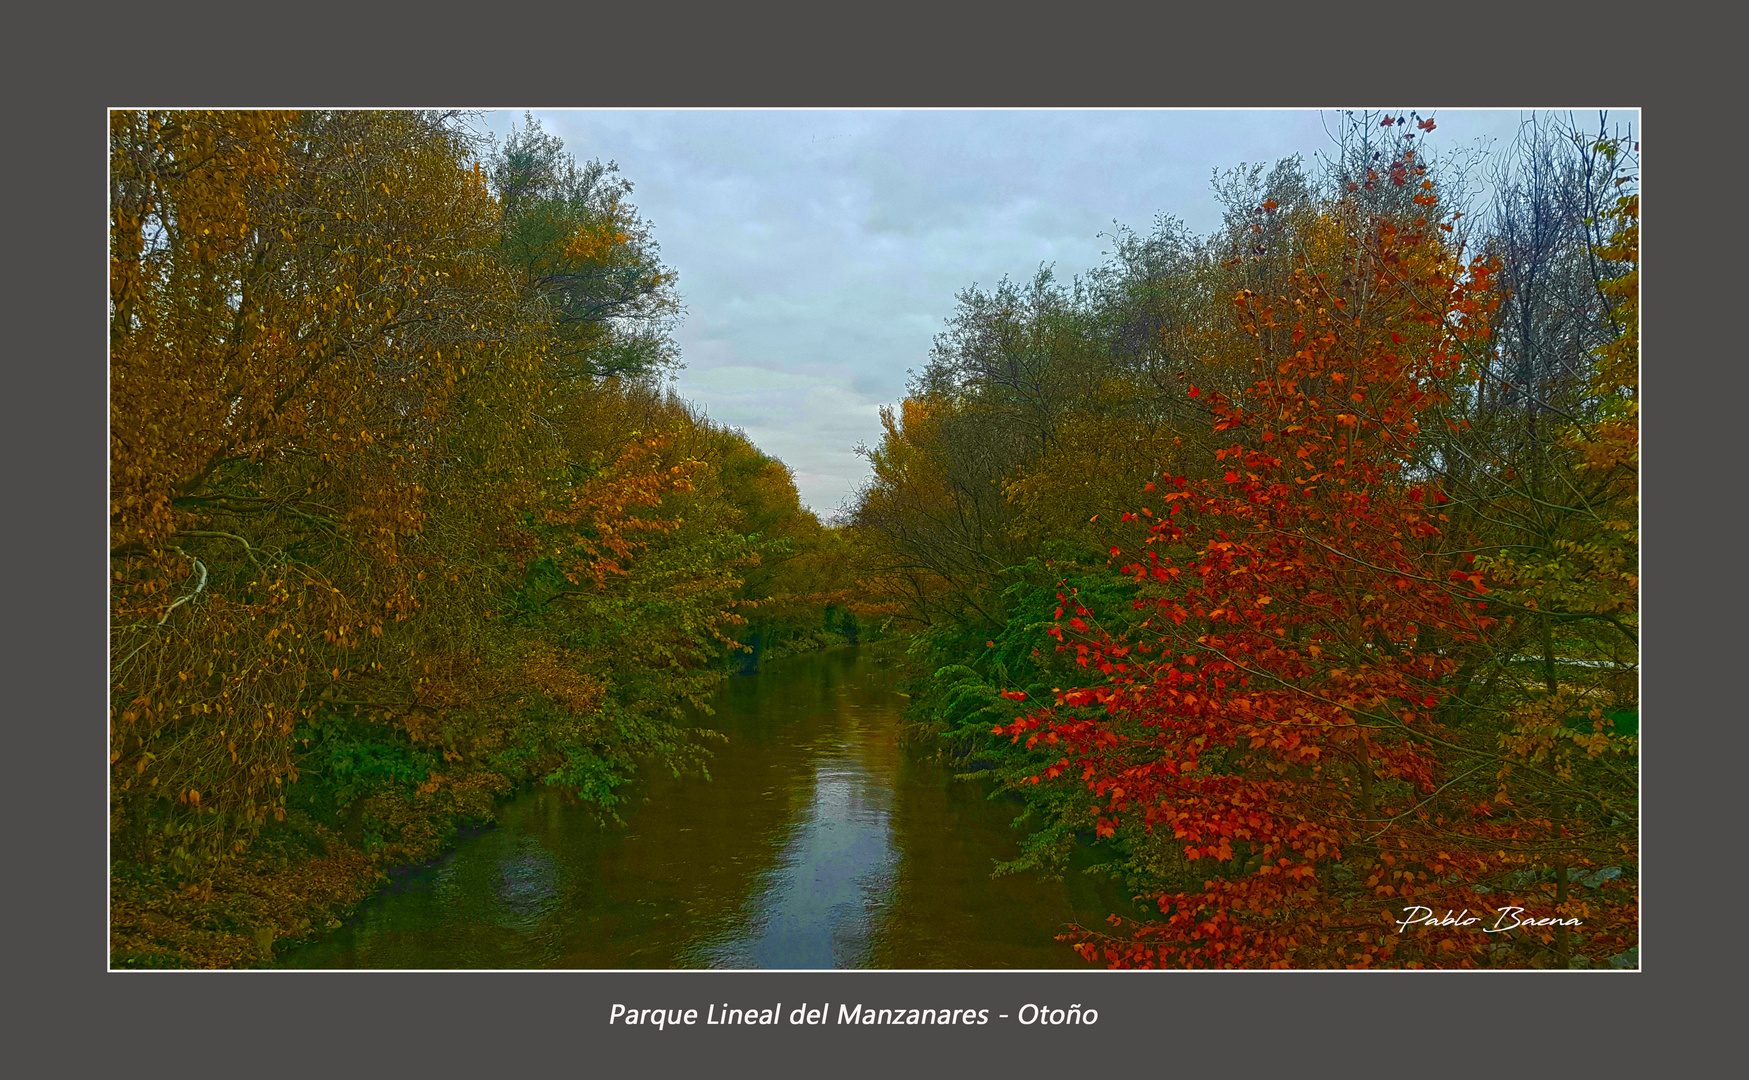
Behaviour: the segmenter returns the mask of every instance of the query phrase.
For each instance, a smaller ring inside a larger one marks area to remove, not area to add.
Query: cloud
[[[804,375],[776,370],[738,365],[729,365],[706,369],[693,376],[691,383],[720,395],[731,396],[755,395],[802,390],[818,385],[820,380]]]

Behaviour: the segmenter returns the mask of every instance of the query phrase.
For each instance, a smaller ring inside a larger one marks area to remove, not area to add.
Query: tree
[[[469,369],[514,352],[515,295],[493,256],[496,212],[464,139],[443,117],[420,113],[336,114],[117,112],[112,119],[112,668],[115,823],[122,848],[144,856],[164,849],[183,861],[239,851],[264,822],[284,816],[285,785],[295,777],[293,731],[343,669],[378,672],[386,661],[384,635],[418,610],[418,545],[431,488],[444,473],[441,438]]]
[[[1559,492],[1538,510],[1559,511],[1560,529],[1546,545],[1511,548],[1478,563],[1488,566],[1512,601],[1502,607],[1515,620],[1534,619],[1542,628],[1541,691],[1518,687],[1504,699],[1501,743],[1506,759],[1496,777],[1518,858],[1551,879],[1555,909],[1582,918],[1590,940],[1620,949],[1637,940],[1638,688],[1638,201],[1630,176],[1618,176],[1618,194],[1598,223],[1610,231],[1593,253],[1597,262],[1618,271],[1598,286],[1614,336],[1585,359],[1583,408],[1548,425],[1552,451],[1544,460],[1559,468]],[[1565,926],[1557,928],[1554,945],[1560,964],[1570,963],[1578,944]],[[1611,161],[1627,147],[1621,141],[1603,141],[1594,150]],[[1622,877],[1618,888],[1597,891],[1611,877]],[[1583,890],[1572,889],[1573,879],[1587,882]],[[1556,664],[1555,641],[1565,655]]]
[[[562,139],[545,133],[531,114],[492,158],[489,174],[504,214],[503,252],[520,273],[525,295],[541,306],[554,329],[549,351],[575,373],[588,376],[646,376],[674,365],[678,353],[670,335],[680,310],[675,273],[661,263],[651,227],[628,201],[633,188],[612,162],[592,161],[580,166],[563,148]]]
[[[1609,286],[1630,268],[1610,255],[1607,191],[1631,182],[1625,142],[1582,135],[1575,126],[1546,120],[1531,122],[1495,177],[1498,204],[1485,249],[1500,265],[1501,317],[1478,365],[1474,387],[1453,402],[1450,433],[1440,446],[1442,472],[1459,518],[1479,535],[1478,552],[1500,591],[1496,603],[1505,618],[1503,632],[1541,657],[1544,688],[1555,690],[1558,655],[1632,670],[1637,656],[1637,630],[1622,597],[1608,586],[1620,569],[1594,545],[1622,531],[1614,524],[1635,515],[1618,467],[1601,470],[1582,448],[1585,430],[1632,398],[1630,385],[1597,381],[1600,360],[1619,332],[1614,312],[1620,302]]]
[[[1169,833],[1179,849],[1174,889],[1154,895],[1163,917],[1120,939],[1084,931],[1082,952],[1115,965],[1314,966],[1402,959],[1386,908],[1464,890],[1449,883],[1480,856],[1458,845],[1438,800],[1462,776],[1449,773],[1438,709],[1455,665],[1445,650],[1480,637],[1489,626],[1481,577],[1441,545],[1443,495],[1420,478],[1421,424],[1462,372],[1469,343],[1486,331],[1490,303],[1487,265],[1462,266],[1438,239],[1430,183],[1422,182],[1423,217],[1409,224],[1339,203],[1329,224],[1348,240],[1341,277],[1304,262],[1280,296],[1241,291],[1234,303],[1259,354],[1253,384],[1236,397],[1214,396],[1215,430],[1234,440],[1214,453],[1227,471],[1218,479],[1167,478],[1136,513],[1153,521],[1143,553],[1112,556],[1143,591],[1132,604],[1147,617],[1126,632],[1110,632],[1074,591],[1060,595],[1056,634],[1093,681],[1061,689],[997,731],[1051,758],[1031,782],[1065,781],[1090,793],[1097,835]]]

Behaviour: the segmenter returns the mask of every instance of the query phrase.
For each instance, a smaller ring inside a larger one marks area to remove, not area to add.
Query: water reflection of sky
[[[861,761],[854,746],[837,740],[815,762],[811,796],[794,823],[775,866],[764,874],[737,923],[690,951],[683,963],[722,968],[805,969],[858,967],[866,962],[893,892],[899,859],[890,825],[892,801],[891,778],[876,775]]]
[[[535,932],[558,905],[561,897],[561,873],[552,856],[534,837],[525,836],[518,839],[511,851],[498,861],[495,921],[501,926],[526,934]]]

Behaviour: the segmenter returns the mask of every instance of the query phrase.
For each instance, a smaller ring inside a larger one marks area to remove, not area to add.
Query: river
[[[338,930],[285,956],[286,967],[448,968],[859,968],[983,969],[1085,967],[1073,951],[1053,938],[1071,922],[1097,926],[1111,911],[1134,912],[1118,885],[1075,872],[1058,883],[1029,873],[992,878],[992,865],[1017,853],[1013,804],[989,801],[979,780],[955,780],[950,766],[910,753],[899,741],[903,698],[894,690],[896,672],[866,650],[845,648],[774,661],[758,674],[725,680],[703,725],[730,736],[714,746],[709,779],[654,773],[637,783],[623,826],[602,825],[590,808],[555,788],[531,788],[501,807],[497,827],[459,841],[449,855],[386,886]]]

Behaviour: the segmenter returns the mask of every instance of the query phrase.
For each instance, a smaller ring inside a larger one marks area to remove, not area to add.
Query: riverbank
[[[500,808],[526,786],[524,781],[483,769],[459,775],[436,773],[408,799],[384,792],[359,801],[355,818],[370,818],[387,840],[361,845],[345,826],[330,827],[293,811],[287,823],[268,829],[245,857],[219,865],[197,881],[172,883],[161,870],[119,862],[112,865],[110,958],[112,968],[245,968],[271,966],[278,956],[332,932],[391,881],[449,853],[459,840],[495,823]],[[854,646],[844,635],[819,630],[772,647],[760,658],[763,663]]]
[[[110,963],[112,968],[251,968],[271,965],[277,953],[335,929],[398,872],[440,856],[457,842],[496,821],[497,808],[521,786],[510,778],[487,770],[434,775],[408,801],[383,793],[364,800],[359,813],[377,819],[389,839],[362,847],[348,839],[345,829],[330,828],[296,814],[284,825],[266,832],[245,857],[219,864],[197,882],[171,883],[162,869],[121,862],[112,863],[110,903]]]
[[[880,664],[902,655],[908,640],[895,634],[879,632],[851,637],[836,631],[822,629],[803,633],[772,645],[761,651],[754,666],[750,670],[743,668],[739,674],[756,674],[761,668],[757,665],[807,654],[846,648],[856,648]]]

